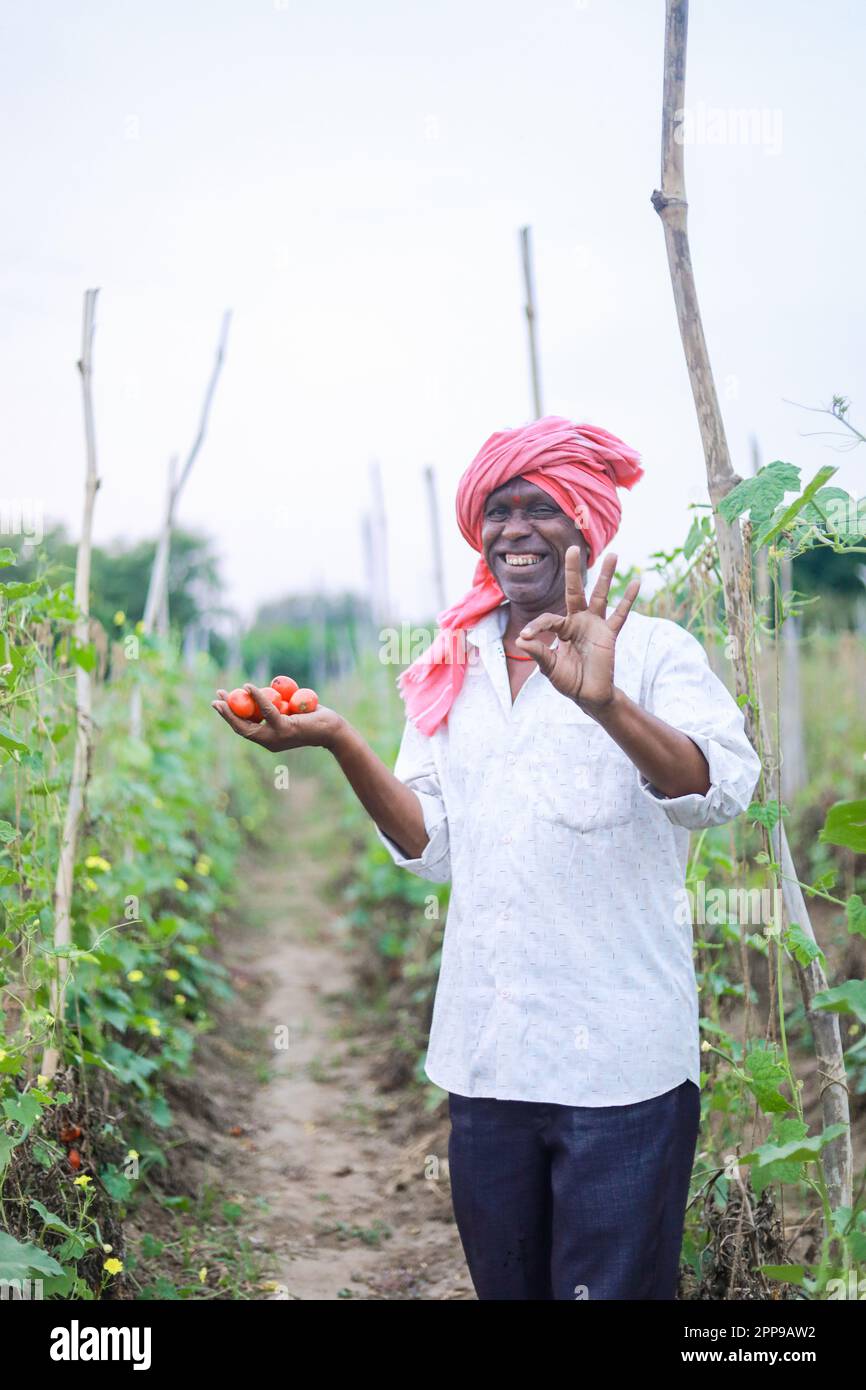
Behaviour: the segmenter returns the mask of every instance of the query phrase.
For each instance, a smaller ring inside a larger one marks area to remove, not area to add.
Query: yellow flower
[[[185,944],[183,948],[186,952],[188,954],[192,956],[198,955],[199,953],[198,947],[193,944]]]
[[[161,1025],[157,1019],[151,1017],[146,1020],[146,1025],[152,1036],[157,1037],[161,1035]]]
[[[144,633],[144,624],[142,620],[139,620],[135,626],[135,631],[140,635]]]
[[[123,1262],[116,1258],[109,1258],[104,1261],[103,1267],[108,1274],[112,1276],[119,1274],[123,1269]]]
[[[175,1004],[181,1006],[186,1003],[186,996],[182,993],[176,993],[174,996],[174,1000]]]
[[[108,872],[111,868],[111,863],[102,857],[97,855],[92,855],[85,858],[85,866],[91,869],[97,869],[103,872]]]
[[[74,1179],[73,1185],[81,1186],[84,1189],[92,1180],[90,1176],[82,1175]]]
[[[173,969],[165,969],[164,974],[165,978],[171,981],[177,981],[181,978],[179,970]]]
[[[6,1050],[0,1049],[0,1062],[4,1061],[8,1055]]]
[[[126,622],[126,613],[122,610],[117,610],[114,615],[114,625],[121,626]]]
[[[178,892],[185,893],[189,890],[189,886],[185,880],[179,877],[174,880],[174,885]]]
[[[211,869],[211,861],[208,856],[204,855],[197,860],[195,867],[195,871],[201,876],[209,876]]]
[[[51,1079],[45,1075],[40,1073],[37,1077],[37,1086],[42,1089],[43,1089],[51,1085]]]
[[[127,973],[127,978],[130,982],[135,983],[139,982],[144,979],[144,972],[138,969],[133,969]]]
[[[82,885],[88,892],[94,892],[98,891],[98,885],[90,876],[83,878]]]
[[[207,1277],[207,1268],[208,1267],[204,1266],[199,1269],[198,1274],[199,1282],[204,1283]]]

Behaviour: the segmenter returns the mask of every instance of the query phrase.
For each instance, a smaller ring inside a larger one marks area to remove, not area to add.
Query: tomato
[[[300,688],[294,694],[289,703],[289,709],[292,714],[308,713],[316,710],[318,703],[318,698],[316,692],[308,688]]]
[[[247,691],[241,688],[237,688],[230,693],[227,700],[230,709],[240,718],[261,722],[261,716],[257,705],[252,695]]]
[[[286,715],[290,713],[290,708],[289,701],[280,697],[275,690],[273,702],[279,713],[283,715]]]
[[[71,1143],[81,1137],[82,1131],[80,1127],[71,1123],[60,1130],[59,1136],[62,1141],[67,1143]]]
[[[298,683],[290,677],[282,675],[277,675],[271,682],[271,686],[279,695],[284,700],[288,702],[298,689]]]
[[[81,1156],[77,1148],[71,1148],[68,1153],[68,1160],[71,1168],[76,1171],[81,1168]]]

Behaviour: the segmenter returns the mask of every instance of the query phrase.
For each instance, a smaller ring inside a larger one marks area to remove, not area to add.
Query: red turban
[[[615,488],[631,488],[643,475],[637,452],[604,429],[550,415],[523,427],[492,434],[459,480],[456,503],[459,529],[474,550],[482,552],[482,519],[487,497],[511,478],[520,476],[549,494],[563,511],[574,519],[586,541],[590,567],[618,530],[622,511]],[[398,682],[410,720],[424,733],[430,735],[444,722],[465,678],[466,655],[462,640],[466,630],[503,602],[504,595],[482,556],[476,567],[472,588],[458,603],[438,616],[440,629],[430,648],[400,676]]]

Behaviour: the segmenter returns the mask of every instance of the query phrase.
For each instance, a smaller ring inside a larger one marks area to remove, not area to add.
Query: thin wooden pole
[[[434,596],[437,614],[446,608],[446,601],[441,531],[435,470],[431,463],[424,467],[424,474],[427,497],[433,565],[433,576]]]
[[[519,232],[525,291],[525,304],[524,308],[527,324],[527,328],[533,409],[536,420],[542,416],[542,401],[536,327],[537,312],[536,308],[530,226],[524,226]]]
[[[210,412],[216,388],[224,361],[232,311],[226,311],[223,317],[214,363],[205,394],[197,432],[179,477],[175,483],[176,459],[170,462],[168,493],[166,513],[152,567],[143,621],[144,633],[149,634],[154,631],[162,615],[167,616],[167,593],[170,558],[170,542],[178,502],[206,436]]]
[[[370,464],[371,506],[370,520],[371,532],[371,551],[374,581],[374,621],[380,626],[388,622],[390,617],[390,604],[387,550],[388,536],[385,498],[380,463],[374,459]]]
[[[666,0],[666,15],[662,128],[661,188],[651,198],[663,224],[676,311],[700,429],[713,508],[729,631],[733,638],[735,686],[743,706],[747,732],[762,758],[765,786],[769,785],[768,758],[761,735],[761,699],[751,640],[754,630],[749,559],[738,520],[729,524],[719,512],[720,503],[740,479],[733,470],[701,320],[688,239],[683,146],[681,135],[685,98],[688,0]],[[814,996],[828,987],[824,971],[817,957],[805,968],[794,965],[815,1045],[825,1128],[838,1123],[850,1126],[848,1094],[838,1015],[811,1007]],[[770,839],[782,874],[783,917],[787,926],[796,922],[809,939],[816,940],[789,848],[784,825],[780,820]],[[851,1204],[853,1156],[849,1129],[822,1149],[822,1165],[832,1208]]]
[[[79,664],[76,668],[75,693],[76,738],[68,797],[60,844],[54,894],[54,949],[63,952],[71,945],[71,906],[75,860],[90,766],[92,743],[92,681],[90,673]],[[78,615],[74,631],[76,643],[85,648],[89,639],[90,591],[93,521],[96,494],[99,486],[92,391],[93,343],[98,289],[89,289],[84,296],[81,357],[78,364],[82,385],[86,463],[85,490],[81,535],[77,549],[74,595]],[[50,1009],[55,1021],[54,1041],[43,1053],[41,1073],[53,1078],[59,1064],[66,981],[68,977],[68,956],[55,956],[56,968],[50,991]]]

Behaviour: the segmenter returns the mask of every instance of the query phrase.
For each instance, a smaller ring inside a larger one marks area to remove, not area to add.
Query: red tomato
[[[241,688],[237,688],[230,693],[227,700],[230,709],[239,717],[245,719],[262,721],[259,709],[252,695],[247,691]]]
[[[81,1157],[79,1151],[75,1148],[71,1148],[68,1153],[68,1160],[71,1168],[77,1171],[81,1166]]]
[[[273,678],[271,682],[271,686],[279,695],[287,703],[298,689],[298,683],[288,676],[280,675]]]
[[[273,702],[279,713],[285,715],[290,714],[290,708],[289,701],[280,697],[275,690]]]
[[[308,688],[300,688],[294,694],[289,703],[290,713],[295,714],[314,712],[317,707],[318,699],[316,692]]]

